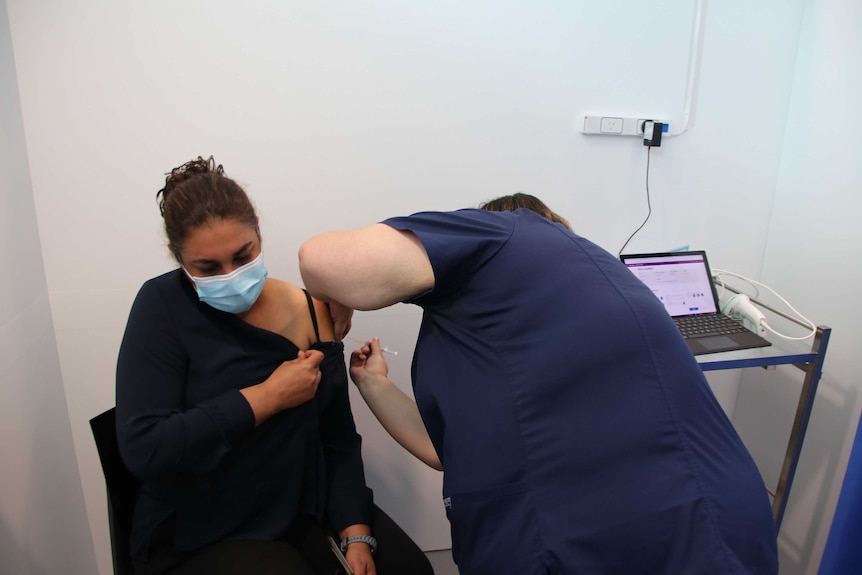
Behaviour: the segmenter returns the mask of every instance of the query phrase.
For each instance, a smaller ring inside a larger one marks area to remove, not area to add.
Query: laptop
[[[683,335],[688,346],[695,355],[769,346],[770,342],[745,327],[741,322],[721,313],[717,295],[705,251],[686,251],[682,252],[638,254],[625,254],[620,256],[621,261],[642,281],[648,286],[664,305]]]

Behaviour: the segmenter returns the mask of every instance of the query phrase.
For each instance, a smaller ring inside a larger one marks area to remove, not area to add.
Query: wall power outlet
[[[611,116],[586,115],[583,118],[583,123],[581,127],[581,132],[585,134],[618,135],[616,136],[643,136],[644,132],[644,123],[648,121],[661,122],[663,125],[663,136],[669,135],[669,126],[666,121],[653,118],[638,118]]]

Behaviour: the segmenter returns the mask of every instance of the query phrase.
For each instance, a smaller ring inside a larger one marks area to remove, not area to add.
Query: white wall
[[[862,267],[859,263],[862,207],[862,148],[853,123],[862,94],[862,4],[854,0],[807,0],[805,10],[773,214],[770,224],[762,277],[815,321],[833,328],[823,374],[780,537],[782,575],[815,574],[824,550],[862,406],[862,382],[859,375],[859,354],[862,337],[862,312],[856,303],[862,279]],[[779,374],[745,373],[736,410],[736,422],[762,468],[771,478],[777,478],[789,427],[788,415],[794,410],[800,387],[800,373],[791,367]],[[784,419],[770,422],[764,414],[777,412]]]
[[[86,420],[113,404],[113,365],[131,299],[143,281],[173,266],[166,250],[155,200],[164,172],[196,155],[214,155],[254,198],[261,213],[267,262],[272,275],[297,282],[295,250],[304,238],[325,229],[351,227],[418,210],[458,208],[519,190],[536,194],[570,219],[578,231],[615,253],[645,215],[646,150],[637,139],[581,135],[574,126],[585,112],[678,118],[682,110],[695,0],[668,0],[658,4],[627,0],[557,2],[552,0],[410,3],[395,0],[237,3],[224,0],[132,3],[103,0],[7,0],[32,183],[61,369],[89,519],[102,572],[109,570],[103,483]],[[654,216],[628,249],[659,250],[688,245],[709,250],[713,265],[756,276],[763,265],[784,143],[803,9],[803,0],[726,1],[707,4],[694,128],[652,150],[650,184]],[[438,475],[414,462],[381,432],[359,400],[355,402],[371,482],[379,500],[427,550],[449,546]],[[393,378],[409,390],[409,358],[420,315],[412,307],[398,307],[357,317],[353,334],[362,338],[378,335],[401,354],[391,364]],[[734,375],[713,382],[730,412],[737,392]]]
[[[71,432],[52,323],[30,179],[23,126],[5,0],[0,0],[0,175],[0,304],[0,507],[0,572],[19,575],[51,573],[93,573],[96,569],[94,546],[89,531],[80,527],[86,520],[84,499]]]

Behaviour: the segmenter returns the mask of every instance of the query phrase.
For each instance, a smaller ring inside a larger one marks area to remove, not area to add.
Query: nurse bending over
[[[330,304],[337,336],[346,335],[353,309],[372,310],[403,302],[420,305],[424,311],[412,367],[415,403],[391,382],[376,339],[352,354],[350,373],[371,409],[397,441],[431,467],[444,470],[443,500],[451,525],[454,557],[463,575],[499,573],[524,575],[583,573],[607,575],[777,574],[776,532],[765,487],[756,466],[711,391],[699,367],[670,317],[652,292],[610,253],[572,232],[566,221],[533,196],[517,194],[487,202],[482,209],[417,213],[354,230],[325,233],[310,239],[300,248],[300,271],[310,294]]]

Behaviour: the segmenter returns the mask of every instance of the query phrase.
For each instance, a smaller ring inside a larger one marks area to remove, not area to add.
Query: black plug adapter
[[[651,147],[658,147],[661,145],[661,141],[664,123],[647,120],[643,122],[643,130],[644,136],[643,145]]]

